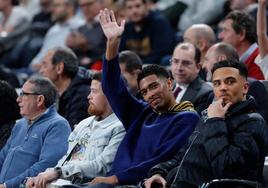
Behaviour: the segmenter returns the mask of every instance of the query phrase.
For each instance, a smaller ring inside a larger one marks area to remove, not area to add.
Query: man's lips
[[[157,97],[153,99],[148,102],[153,105],[153,103],[157,102],[159,99],[159,97]]]

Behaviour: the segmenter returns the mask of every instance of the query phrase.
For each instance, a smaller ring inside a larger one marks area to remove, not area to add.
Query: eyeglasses
[[[172,58],[168,61],[172,64],[177,65],[180,63],[182,64],[180,65],[187,67],[195,63],[191,62],[193,61],[183,60]]]
[[[42,95],[39,93],[34,93],[33,91],[33,93],[21,91],[19,94],[20,97],[24,96],[33,95]]]

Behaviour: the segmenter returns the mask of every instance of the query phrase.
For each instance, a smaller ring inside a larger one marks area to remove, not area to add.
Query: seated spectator
[[[82,120],[89,116],[87,112],[88,104],[87,97],[89,93],[90,86],[91,80],[91,76],[87,70],[78,67],[78,60],[76,56],[71,49],[62,47],[57,47],[48,51],[44,58],[42,62],[40,71],[41,75],[50,79],[55,85],[60,96],[59,101],[59,107],[58,111],[60,115],[67,119],[73,130],[75,124],[79,123]]]
[[[30,15],[22,7],[18,6],[16,6],[19,2],[16,0],[1,0],[0,3],[0,12],[1,10],[0,19],[0,35],[1,37],[5,37],[9,34],[17,30],[18,30],[25,25],[30,24]]]
[[[202,66],[204,59],[204,58],[207,51],[216,41],[216,36],[213,30],[209,25],[203,24],[195,24],[191,26],[184,32],[183,37],[184,42],[188,42],[193,44],[200,49],[201,54],[201,58],[200,62]]]
[[[174,155],[176,151],[182,147],[192,132],[199,118],[196,112],[194,112],[192,104],[188,102],[177,104],[172,92],[172,81],[169,74],[164,68],[157,65],[150,65],[145,67],[138,76],[137,82],[142,95],[146,103],[136,99],[133,95],[131,95],[125,85],[124,81],[120,75],[120,69],[118,61],[118,48],[120,41],[120,37],[124,30],[124,22],[118,25],[115,19],[113,12],[106,9],[100,12],[100,22],[105,35],[107,38],[107,49],[105,59],[103,65],[103,73],[102,84],[103,90],[113,110],[125,127],[127,133],[120,144],[108,177],[97,177],[92,180],[90,186],[103,186],[107,185],[112,187],[118,184],[122,185],[127,184],[135,184],[145,177],[148,170],[153,166],[161,161],[167,160]],[[98,183],[106,183],[104,185]]]
[[[12,69],[12,72],[23,72],[23,69],[27,69],[31,61],[39,51],[40,50],[43,43],[44,37],[49,28],[53,25],[52,18],[51,20],[52,4],[52,0],[40,0],[41,10],[38,14],[34,16],[30,24],[29,29],[10,51],[3,56],[0,61],[3,64],[7,67]]]
[[[201,68],[200,59],[201,55],[200,50],[190,43],[180,43],[174,50],[171,60],[170,59],[171,65],[171,71],[174,79],[176,83],[174,90],[174,94],[177,103],[184,101],[189,101],[193,104],[195,109],[199,114],[205,109],[209,106],[213,99],[212,97],[209,97],[212,92],[212,87],[204,81],[199,77],[199,72]]]
[[[88,96],[89,103],[88,112],[92,116],[81,121],[70,135],[68,140],[69,142],[69,147],[66,155],[60,160],[55,168],[51,168],[40,174],[36,177],[28,179],[26,183],[26,188],[37,187],[45,187],[50,182],[59,178],[67,179],[71,180],[78,173],[80,173],[80,178],[89,179],[98,176],[106,176],[110,170],[117,148],[125,134],[125,131],[122,125],[113,112],[101,88],[101,73],[97,73],[92,77],[91,92]]]
[[[207,25],[213,24],[216,20],[217,22],[217,17],[220,16],[223,11],[223,7],[225,0],[216,0],[218,1],[210,0],[180,0],[187,4],[187,9],[183,12],[177,25],[177,29],[180,31],[184,31],[192,25],[195,24],[209,24]]]
[[[84,16],[86,19],[86,24],[71,32],[68,36],[66,42],[67,46],[74,50],[79,59],[81,65],[89,67],[98,60],[101,60],[101,56],[103,55],[105,47],[105,38],[101,29],[99,22],[96,18],[99,12],[102,8],[102,0],[79,0],[79,6],[82,11]]]
[[[31,77],[23,86],[20,95],[17,99],[20,109],[20,113],[23,117],[15,125],[12,131],[11,135],[6,144],[0,152],[0,187],[12,188],[17,187],[23,182],[26,177],[35,176],[49,167],[52,167],[56,165],[58,160],[66,153],[68,145],[67,140],[70,133],[70,128],[68,122],[56,112],[55,101],[56,101],[57,93],[55,86],[47,79],[38,77]]]
[[[201,53],[201,57],[200,64],[203,65],[205,55],[207,51],[216,41],[216,36],[213,30],[209,25],[203,24],[194,24],[188,28],[184,33],[183,36],[183,40],[184,42],[188,42],[193,44],[198,48],[200,49]],[[206,80],[205,77],[205,71],[201,68],[199,72],[199,75],[201,79]]]
[[[166,19],[159,14],[161,13],[149,11],[149,10],[146,6],[146,0],[124,0],[126,11],[126,15],[129,20],[126,25],[122,38],[120,46],[120,51],[126,50],[130,50],[138,54],[142,60],[144,64],[159,64],[162,58],[166,55],[170,54],[173,48],[175,40],[175,36],[170,25]]]
[[[220,42],[221,43],[217,43],[210,48],[207,52],[203,66],[207,73],[207,81],[211,83],[211,72],[213,65],[219,61],[226,60],[234,60],[239,61],[239,57],[236,51],[231,45],[226,43]],[[248,94],[254,97],[256,104],[256,111],[261,114],[268,124],[268,108],[267,110],[268,102],[268,94],[263,83],[258,80],[249,77],[247,81],[249,82],[249,87]]]
[[[0,67],[0,80],[4,80],[6,81],[10,84],[15,88],[20,88],[21,86],[20,82],[16,74],[14,73],[9,69],[4,67]]]
[[[52,7],[53,5],[52,14],[52,19],[55,23],[48,31],[46,34],[41,50],[39,52],[32,61],[31,65],[34,70],[39,70],[41,61],[42,59],[49,49],[59,46],[66,46],[65,42],[69,33],[74,29],[78,28],[79,26],[83,25],[84,21],[74,16],[75,10],[75,2],[72,0],[53,0]]]
[[[142,98],[142,96],[140,96],[139,89],[137,81],[138,75],[141,72],[142,68],[142,62],[139,56],[133,52],[131,51],[123,51],[119,53],[119,63],[121,72],[125,79],[126,79],[128,88],[129,88],[130,93],[131,93],[138,98]]]
[[[257,44],[257,38],[255,26],[255,23],[252,17],[246,13],[241,11],[231,11],[225,18],[222,25],[222,30],[219,34],[219,37],[222,41],[230,44],[236,49],[240,59],[240,61],[246,64],[248,68],[248,72],[249,76],[259,80],[263,80],[264,76],[259,66],[255,64],[255,60],[259,53],[259,48]]]
[[[168,184],[172,187],[181,188],[196,188],[203,183],[216,179],[228,178],[243,179],[257,181],[261,181],[264,159],[268,152],[268,127],[264,120],[255,110],[254,98],[247,95],[248,88],[247,77],[247,70],[245,64],[230,60],[225,60],[215,64],[212,70],[212,80],[214,92],[216,99],[203,114],[202,119],[191,136],[185,148],[181,150],[169,161],[157,165],[152,168],[149,173],[150,178],[145,181],[145,188],[153,187],[158,184],[161,188]]]
[[[0,129],[0,150],[2,149],[5,144],[11,133],[11,131],[14,125],[16,120],[20,118],[19,107],[16,101],[17,95],[17,94],[14,88],[9,84],[6,81],[0,80]]]
[[[257,22],[258,3],[258,0],[230,0],[230,9],[233,10],[240,10],[244,11],[253,17],[254,21]],[[266,13],[262,15],[264,16],[262,17],[266,17],[266,25],[267,23],[268,13]]]
[[[260,59],[256,61],[257,65],[259,65],[263,73],[266,80],[268,79],[268,42],[267,33],[267,19],[265,15],[266,13],[267,0],[259,0],[258,3],[257,25],[257,29],[258,41],[260,53]]]

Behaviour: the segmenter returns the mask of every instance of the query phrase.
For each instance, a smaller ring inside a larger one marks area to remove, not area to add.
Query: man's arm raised
[[[112,59],[118,54],[118,50],[120,41],[120,38],[124,30],[125,22],[125,20],[123,20],[120,24],[120,26],[117,22],[113,11],[106,9],[102,10],[101,10],[99,14],[100,22],[102,29],[107,39],[106,56],[106,58],[108,61]]]

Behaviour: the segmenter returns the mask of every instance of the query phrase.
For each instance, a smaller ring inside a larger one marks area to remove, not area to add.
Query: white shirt
[[[189,85],[190,84],[180,84],[176,83],[176,86],[174,90],[175,91],[177,87],[180,87],[181,89],[180,93],[179,91],[177,98],[176,96],[176,101],[177,103],[181,102],[181,100],[187,89]]]
[[[268,54],[263,58],[262,57],[262,60],[260,56],[257,56],[256,60],[255,58],[255,63],[259,66],[264,75],[266,81],[267,79],[268,81]]]

